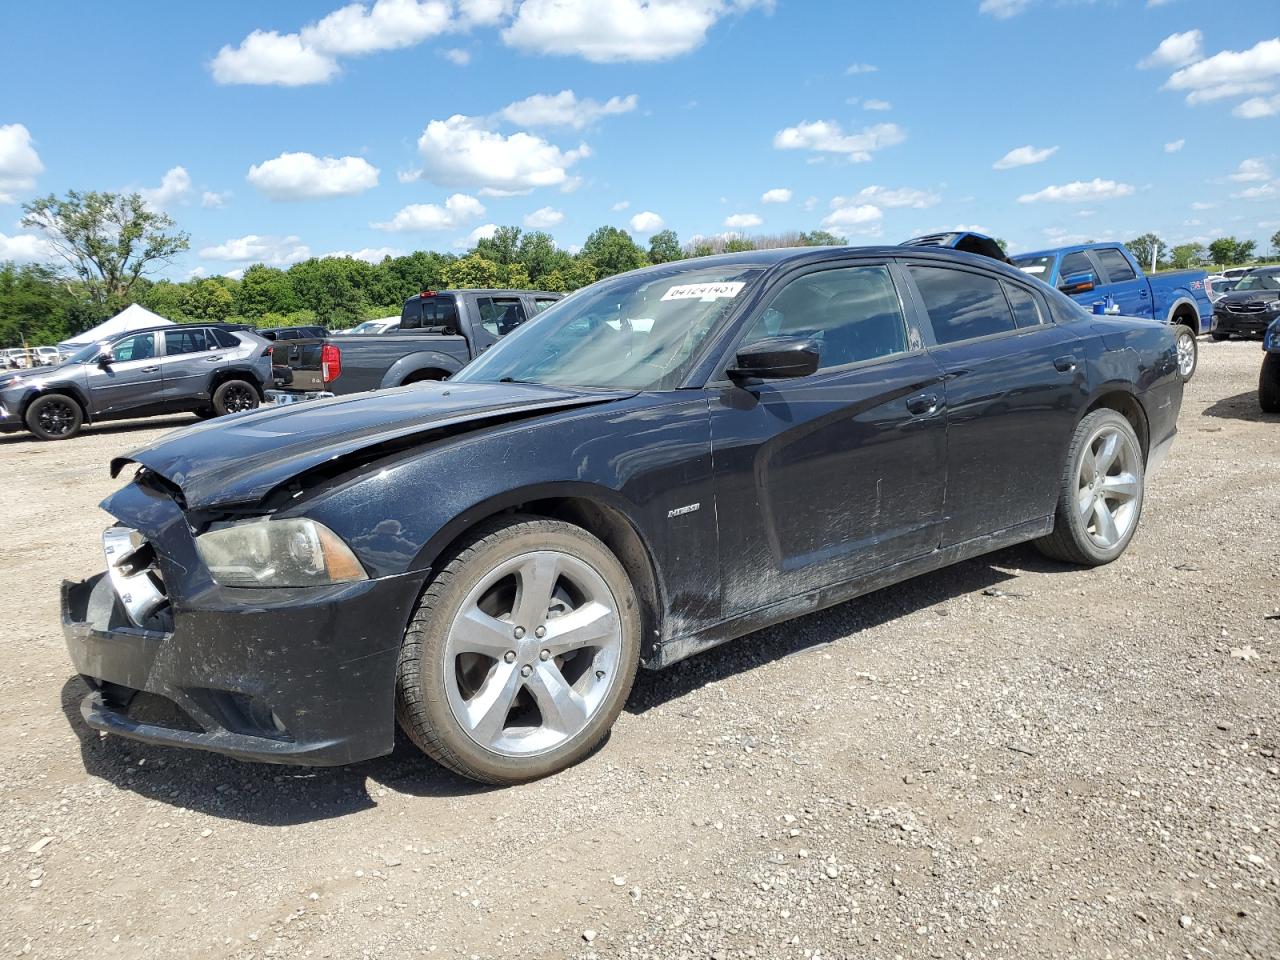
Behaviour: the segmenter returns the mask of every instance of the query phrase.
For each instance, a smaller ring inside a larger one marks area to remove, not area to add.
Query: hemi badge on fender
[[[668,513],[668,519],[673,518],[697,511],[700,507],[700,503],[693,503],[693,504],[671,509]]]

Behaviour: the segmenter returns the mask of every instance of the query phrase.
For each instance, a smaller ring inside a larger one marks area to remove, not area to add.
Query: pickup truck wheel
[[[260,399],[257,389],[249,382],[239,379],[230,379],[219,385],[214,391],[211,400],[214,413],[219,416],[250,410],[259,407]]]
[[[40,440],[48,441],[67,439],[79,433],[83,422],[83,412],[77,402],[69,397],[57,394],[52,394],[38,398],[29,405],[25,417],[25,422],[30,432]]]
[[[1260,406],[1263,412],[1270,413],[1280,413],[1280,354],[1274,353],[1266,353],[1264,359],[1260,375],[1258,393]]]
[[[400,725],[415,744],[439,763],[466,777],[493,784],[510,784],[542,778],[581,761],[604,739],[628,696],[638,664],[641,627],[637,597],[624,569],[604,544],[581,528],[555,520],[519,517],[483,526],[448,558],[420,599],[404,639],[397,678],[396,711]]]
[[[1179,371],[1184,383],[1190,381],[1194,375],[1198,360],[1198,345],[1194,331],[1186,325],[1178,325],[1174,327]]]
[[[1144,466],[1139,441],[1128,420],[1113,409],[1099,409],[1085,416],[1074,432],[1064,466],[1053,533],[1035,542],[1040,551],[1054,559],[1086,566],[1097,566],[1113,561],[1124,552],[1137,528],[1141,513],[1144,493]]]

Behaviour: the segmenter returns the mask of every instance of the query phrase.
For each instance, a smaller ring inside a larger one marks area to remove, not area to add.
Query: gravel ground
[[[1257,343],[1204,343],[1173,454],[1149,485],[1142,528],[1125,557],[1106,569],[1067,570],[1024,548],[999,552],[738,641],[659,674],[643,674],[609,742],[579,768],[523,788],[486,790],[443,772],[403,743],[391,757],[339,769],[278,768],[100,738],[78,720],[79,685],[63,651],[56,604],[58,580],[98,570],[108,459],[187,419],[100,428],[64,444],[0,437],[0,593],[12,624],[0,657],[0,953],[48,957],[799,957],[1280,957],[1280,533],[1280,418],[1260,415],[1254,394],[1260,357]]]

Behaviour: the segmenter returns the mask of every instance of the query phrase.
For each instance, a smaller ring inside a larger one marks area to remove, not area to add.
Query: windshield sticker
[[[661,297],[661,301],[693,299],[709,302],[719,299],[736,297],[745,286],[745,282],[724,282],[677,285],[672,287]]]

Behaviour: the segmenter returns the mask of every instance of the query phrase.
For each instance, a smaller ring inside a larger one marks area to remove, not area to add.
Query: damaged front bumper
[[[246,760],[315,765],[343,764],[385,754],[394,747],[394,685],[403,631],[421,584],[421,576],[400,576],[320,587],[292,589],[228,589],[211,582],[198,564],[193,542],[177,504],[152,492],[127,488],[112,501],[113,512],[128,524],[145,525],[144,537],[155,549],[155,582],[163,593],[163,604],[141,615],[127,578],[104,572],[82,582],[63,582],[61,601],[63,629],[71,661],[89,688],[80,710],[89,727],[152,743],[213,751]]]

